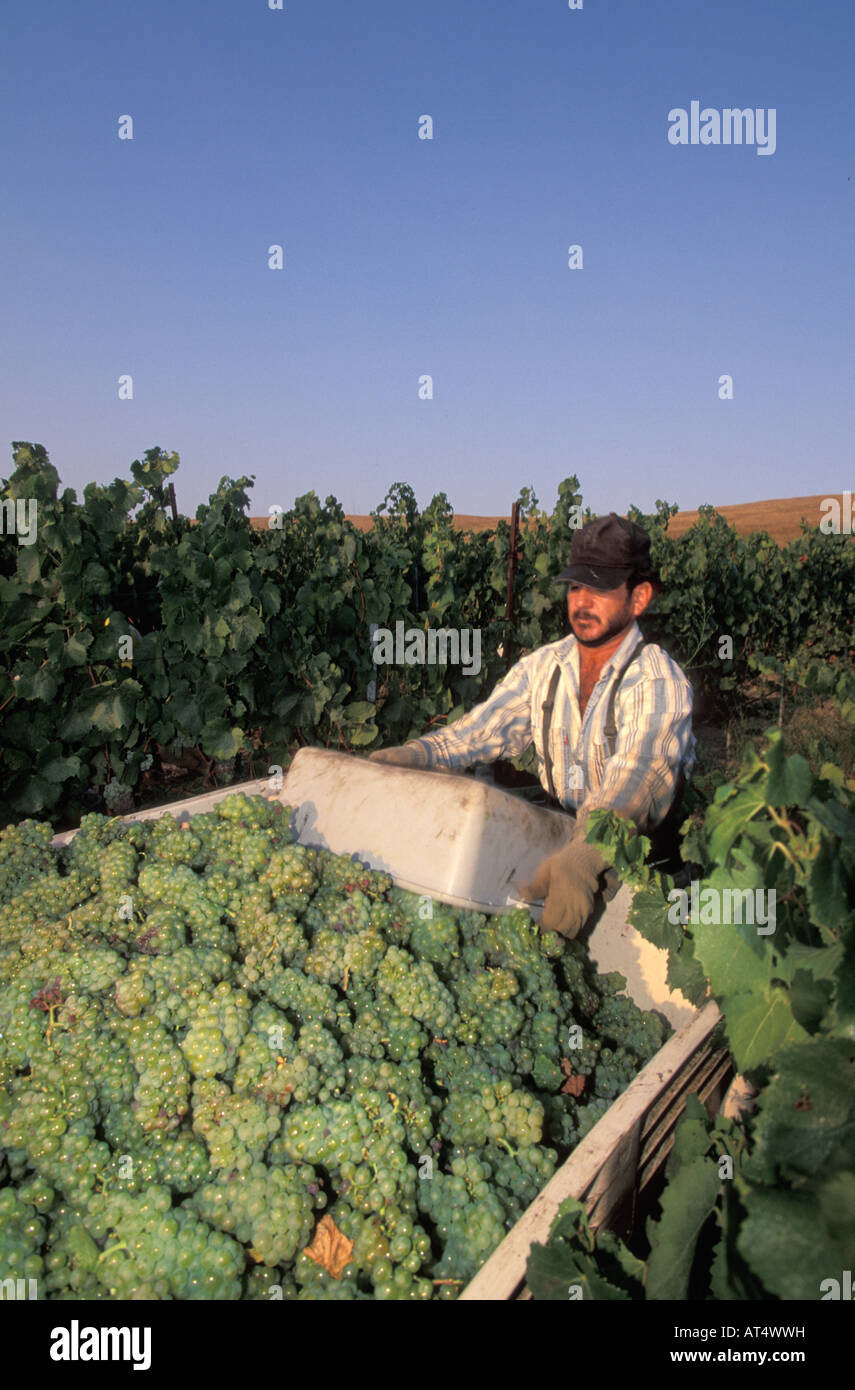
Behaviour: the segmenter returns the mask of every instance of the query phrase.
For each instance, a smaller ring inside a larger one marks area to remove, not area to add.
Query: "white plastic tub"
[[[532,875],[543,858],[564,843],[572,831],[572,820],[557,812],[541,810],[474,777],[402,768],[324,750],[303,749],[296,753],[281,797],[296,809],[296,832],[301,843],[357,856],[373,867],[391,874],[400,887],[432,896],[453,905],[490,913],[523,905],[515,887]]]

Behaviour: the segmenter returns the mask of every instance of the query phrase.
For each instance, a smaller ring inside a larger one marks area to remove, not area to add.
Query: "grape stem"
[[[119,1242],[107,1247],[98,1257],[97,1263],[100,1263],[107,1255],[121,1251],[127,1251],[127,1244]]]

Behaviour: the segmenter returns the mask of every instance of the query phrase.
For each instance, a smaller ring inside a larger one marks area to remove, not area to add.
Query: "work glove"
[[[369,755],[369,760],[381,763],[393,764],[404,767],[419,768],[427,768],[429,764],[426,748],[417,740],[413,740],[406,745],[376,750]]]
[[[591,915],[594,899],[599,886],[599,877],[609,867],[595,845],[588,844],[585,839],[585,825],[578,826],[571,840],[558,851],[541,863],[532,880],[520,887],[520,895],[525,901],[545,900],[540,927],[570,938],[574,938]]]

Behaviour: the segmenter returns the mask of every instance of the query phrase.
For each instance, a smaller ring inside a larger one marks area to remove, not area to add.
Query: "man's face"
[[[625,582],[614,590],[604,591],[587,588],[580,584],[570,583],[568,590],[568,614],[572,630],[581,645],[591,647],[602,646],[627,630],[648,604],[652,595],[652,586],[647,583],[640,584],[630,593]]]

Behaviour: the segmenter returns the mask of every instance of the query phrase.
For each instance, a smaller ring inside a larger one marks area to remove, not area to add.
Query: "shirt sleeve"
[[[531,706],[531,662],[529,657],[517,662],[488,698],[443,730],[416,740],[426,751],[430,767],[453,769],[464,768],[478,762],[491,762],[501,757],[517,757],[532,743]]]
[[[629,689],[622,688],[618,696],[616,714],[617,734],[614,755],[607,759],[600,785],[579,807],[580,818],[596,807],[611,809],[634,821],[643,833],[655,828],[664,818],[673,802],[681,767],[689,771],[693,760],[692,709],[692,687],[682,674],[670,671],[644,676]]]

